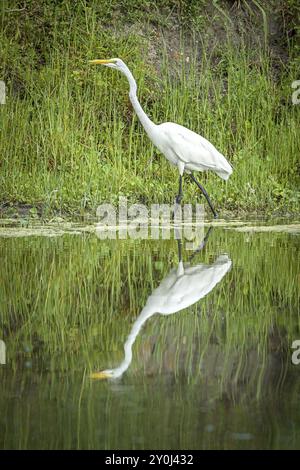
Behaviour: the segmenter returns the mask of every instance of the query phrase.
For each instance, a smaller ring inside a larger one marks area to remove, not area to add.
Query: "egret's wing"
[[[222,279],[231,267],[231,260],[227,257],[221,261],[219,258],[211,265],[202,264],[185,268],[185,275],[177,281],[178,282],[173,290],[173,295],[182,296],[181,303],[181,308],[184,308],[195,303],[196,302],[207,295]]]
[[[173,151],[184,164],[197,169],[197,167],[204,170],[209,169],[220,173],[224,172],[229,175],[232,171],[231,165],[227,161],[223,155],[206,139],[198,134],[180,125],[173,123],[164,123],[159,126]]]
[[[231,267],[231,260],[226,254],[218,257],[216,261],[211,265],[201,264],[185,267],[183,275],[177,277],[175,267],[170,272],[148,299],[147,304],[159,313],[167,314],[174,313],[195,303],[209,293],[222,279]]]

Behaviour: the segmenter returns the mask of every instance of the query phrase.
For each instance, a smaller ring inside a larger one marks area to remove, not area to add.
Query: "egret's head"
[[[110,379],[118,378],[123,373],[119,373],[118,369],[108,369],[110,370],[105,370],[98,372],[91,373],[90,378],[93,379],[97,380]]]
[[[126,64],[120,59],[118,58],[112,58],[110,59],[100,59],[90,60],[89,63],[92,64],[98,65],[98,64],[113,68],[122,71],[120,72],[124,72],[127,68]]]
[[[112,58],[110,59],[100,59],[90,60],[89,63],[97,65],[98,64],[106,66],[118,70],[124,74],[128,80],[130,84],[130,91],[132,92],[136,92],[136,83],[130,71],[126,65],[121,59],[117,58]]]

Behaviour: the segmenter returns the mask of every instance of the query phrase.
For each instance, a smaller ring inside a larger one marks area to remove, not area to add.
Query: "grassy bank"
[[[269,43],[268,13],[263,2],[253,4],[252,16],[237,40],[233,32],[237,24],[246,24],[244,20],[238,20],[237,10],[227,10],[221,1],[216,9],[207,2],[169,2],[160,10],[158,1],[151,6],[149,2],[84,1],[75,3],[49,0],[43,2],[2,2],[1,33],[1,79],[5,80],[7,92],[6,104],[0,106],[0,171],[1,203],[42,205],[44,211],[60,210],[66,212],[94,211],[98,204],[105,201],[117,203],[120,195],[127,195],[132,202],[172,202],[177,189],[177,171],[153,148],[131,108],[126,79],[115,71],[89,66],[86,60],[98,57],[123,57],[138,81],[138,94],[144,109],[155,122],[174,121],[187,126],[211,140],[234,166],[234,172],[227,184],[211,173],[200,175],[205,187],[220,210],[295,213],[299,208],[299,106],[291,104],[292,82],[297,79],[297,52],[293,37],[298,34],[296,27],[291,40],[287,33],[288,27],[283,20],[282,43],[285,57],[275,57]],[[184,202],[200,200],[197,189],[186,181]],[[291,7],[287,12],[278,8],[277,17],[286,20],[298,7],[292,2],[282,2]],[[212,41],[211,25],[220,25],[219,39]],[[258,31],[261,35],[255,46],[249,35],[257,36]]]

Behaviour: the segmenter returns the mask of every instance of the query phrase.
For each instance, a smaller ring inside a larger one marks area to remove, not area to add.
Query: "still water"
[[[300,365],[292,364],[293,342],[300,339],[299,290],[299,224],[276,226],[264,223],[217,223],[210,233],[205,227],[206,243],[199,251],[186,250],[184,239],[181,245],[175,240],[100,240],[90,227],[69,226],[65,231],[59,224],[46,228],[23,228],[4,221],[0,225],[0,334],[2,357],[0,368],[0,449],[255,449],[300,448]]]

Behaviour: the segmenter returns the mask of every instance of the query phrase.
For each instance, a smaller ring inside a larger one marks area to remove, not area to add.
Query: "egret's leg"
[[[205,247],[211,232],[212,232],[213,228],[214,227],[210,226],[203,240],[199,246],[193,253],[190,257],[189,260],[190,261]]]
[[[195,183],[201,191],[205,197],[214,216],[214,218],[217,218],[218,216],[214,208],[206,191],[202,185],[198,182],[192,173],[190,173],[190,176],[191,178]]]
[[[182,186],[182,181],[183,177],[180,173],[179,180],[179,185],[178,194],[175,199],[175,203],[174,208],[172,212],[172,217],[173,221],[175,218],[176,208],[179,204],[180,205],[183,195]]]
[[[176,204],[180,204],[183,196],[182,185],[182,178],[183,178],[181,174],[179,177],[179,186],[178,195],[176,197]]]
[[[180,239],[177,240],[178,250],[178,258],[179,262],[182,261],[182,240]]]

